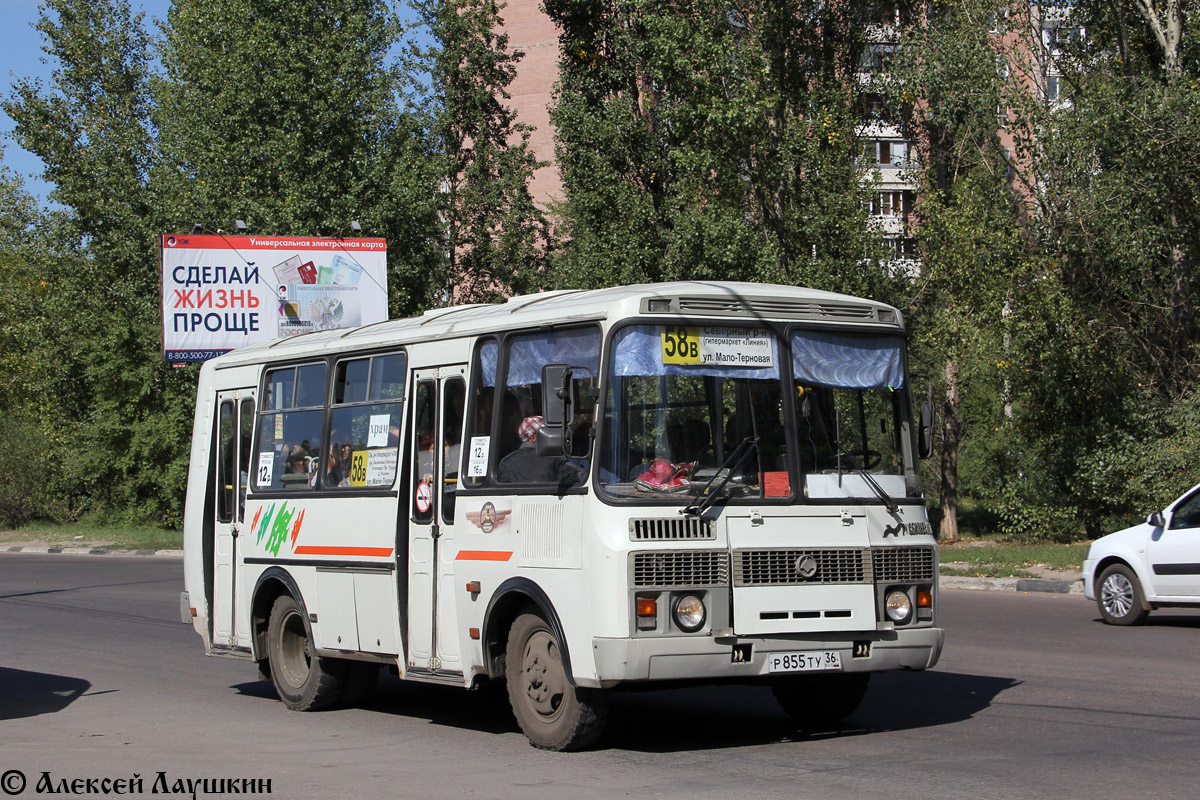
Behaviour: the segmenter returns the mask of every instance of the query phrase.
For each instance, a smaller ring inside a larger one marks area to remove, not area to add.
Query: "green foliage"
[[[1064,27],[1082,26],[1087,36],[1060,36],[1051,64],[1062,76],[1063,102],[1040,104],[1031,96],[1009,98],[1027,124],[1016,132],[1017,161],[1027,166],[1025,187],[1032,204],[1031,229],[1041,277],[1013,334],[1019,368],[1014,392],[1023,399],[1020,426],[1023,480],[1012,486],[1005,509],[1008,528],[1052,536],[1103,534],[1127,517],[1160,506],[1196,479],[1185,456],[1194,445],[1192,388],[1199,373],[1197,320],[1193,311],[1200,215],[1194,187],[1200,182],[1200,161],[1192,144],[1200,130],[1200,72],[1195,48],[1196,20],[1184,14],[1176,41],[1158,40],[1135,4],[1086,2],[1059,7]],[[1147,8],[1161,24],[1170,16],[1171,4],[1148,3]],[[1035,61],[1025,67],[1028,75],[1043,65]]]
[[[400,112],[397,102],[398,71],[388,63],[389,50],[401,34],[398,21],[383,0],[349,0],[306,6],[280,0],[179,0],[168,12],[162,54],[165,73],[153,82],[154,122],[160,133],[161,163],[153,182],[168,211],[163,231],[187,231],[196,220],[212,228],[231,228],[235,217],[262,235],[347,236],[350,220],[358,220],[367,234],[387,237],[393,313],[411,313],[427,304],[433,289],[427,279],[433,263],[437,182],[422,121]]]
[[[0,440],[6,443],[0,450],[0,527],[5,529],[17,527],[38,516],[44,516],[47,510],[57,505],[48,485],[48,472],[44,467],[54,456],[52,444],[34,421],[0,410]]]
[[[558,134],[557,158],[567,196],[559,210],[566,240],[562,280],[578,287],[672,279],[715,278],[790,283],[879,295],[888,291],[878,266],[866,260],[871,238],[864,205],[870,185],[857,165],[855,69],[860,51],[859,29],[840,11],[814,2],[663,2],[653,0],[625,3],[550,0],[545,9],[562,28],[558,96],[551,116]]]
[[[43,159],[60,210],[36,215],[41,246],[23,242],[0,253],[0,264],[14,289],[1,303],[5,341],[0,359],[22,376],[10,392],[0,393],[1,410],[20,410],[25,421],[36,421],[56,467],[49,473],[51,494],[62,502],[40,514],[177,525],[182,516],[196,368],[173,369],[161,358],[158,235],[200,223],[226,227],[238,216],[263,233],[338,235],[356,218],[369,233],[389,238],[391,306],[401,314],[427,305],[434,262],[436,171],[422,122],[397,110],[397,71],[384,62],[400,30],[384,2],[350,0],[306,10],[287,3],[179,2],[170,9],[161,56],[164,73],[151,76],[152,42],[126,0],[49,0],[38,25],[56,69],[50,86],[20,80],[4,107],[16,122],[15,139]],[[29,203],[12,202],[3,222],[15,231],[30,225]]]
[[[51,88],[20,80],[5,107],[16,122],[15,138],[46,163],[46,175],[55,185],[50,197],[65,210],[43,215],[38,227],[45,241],[61,243],[55,252],[28,248],[50,290],[43,293],[42,317],[31,315],[23,339],[35,355],[34,378],[18,402],[36,408],[44,434],[56,444],[61,455],[53,480],[74,513],[87,502],[137,518],[178,521],[182,508],[178,462],[187,460],[187,425],[179,425],[180,412],[191,404],[192,384],[163,363],[159,351],[158,271],[154,235],[161,221],[147,179],[156,159],[150,127],[148,83],[149,40],[127,3],[50,0],[38,24],[49,55],[59,63]]]
[[[544,213],[534,203],[527,184],[540,165],[529,146],[529,127],[515,122],[515,113],[504,104],[522,52],[510,52],[507,35],[500,33],[502,5],[488,0],[430,0],[415,3],[436,42],[435,51],[426,55],[431,68],[432,137],[440,157],[439,213],[444,226],[444,264],[438,272],[443,297],[470,302],[494,300],[504,296],[531,292],[545,285],[545,273],[553,247]]]
[[[938,483],[943,536],[957,538],[957,508],[960,490],[959,455],[974,451],[994,457],[989,464],[973,459],[974,481],[965,488],[979,499],[996,498],[1002,492],[1012,460],[1003,440],[1012,421],[1004,412],[1011,386],[1011,333],[1006,318],[1028,279],[1027,246],[1020,205],[1012,192],[1006,155],[997,126],[997,108],[1001,105],[1007,83],[990,22],[1006,8],[1000,0],[965,0],[961,2],[934,2],[903,32],[904,62],[886,88],[894,106],[905,110],[920,148],[922,170],[918,173],[921,269],[907,304],[913,321],[912,358],[919,368],[939,377],[942,419]]]

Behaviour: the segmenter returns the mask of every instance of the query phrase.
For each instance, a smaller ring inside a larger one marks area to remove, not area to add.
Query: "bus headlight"
[[[889,619],[895,623],[903,623],[909,620],[912,614],[912,603],[906,592],[898,590],[889,593],[886,598],[885,605],[886,613]]]
[[[706,610],[703,602],[700,597],[690,594],[677,596],[672,605],[673,616],[677,626],[685,632],[693,632],[699,630],[704,624],[706,620]]]

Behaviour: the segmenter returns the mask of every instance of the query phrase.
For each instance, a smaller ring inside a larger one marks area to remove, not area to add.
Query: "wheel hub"
[[[565,679],[557,646],[553,638],[548,632],[538,631],[531,636],[526,645],[522,667],[526,693],[537,713],[544,717],[551,717],[559,710],[565,690]]]

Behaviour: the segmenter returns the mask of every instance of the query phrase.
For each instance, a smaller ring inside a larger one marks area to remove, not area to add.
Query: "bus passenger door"
[[[214,464],[217,495],[215,506],[213,557],[212,639],[216,645],[236,646],[238,633],[235,625],[237,584],[238,537],[243,521],[250,460],[251,433],[255,415],[255,389],[243,389],[218,393],[218,419],[216,448]]]
[[[465,391],[465,364],[446,367],[414,370],[413,419],[409,497],[410,513],[409,538],[408,667],[415,672],[461,673],[461,655],[455,621],[452,580],[456,549],[453,541],[455,494],[457,489]]]

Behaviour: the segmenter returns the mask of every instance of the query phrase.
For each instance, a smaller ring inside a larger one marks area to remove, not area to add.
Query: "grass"
[[[174,550],[182,548],[182,532],[154,527],[109,527],[83,524],[63,525],[44,523],[32,523],[14,531],[0,531],[0,541],[15,546],[27,543],[45,543],[51,546],[103,548],[125,550]]]
[[[977,577],[1036,577],[1040,568],[1058,571],[1079,571],[1091,542],[1067,544],[1035,544],[1008,542],[991,538],[971,538],[950,545],[944,544],[940,547],[941,574]]]

